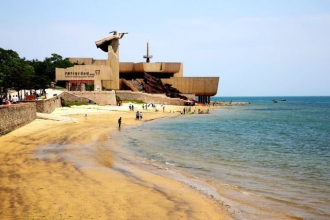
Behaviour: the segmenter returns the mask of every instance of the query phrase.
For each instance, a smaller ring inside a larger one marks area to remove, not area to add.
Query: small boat
[[[286,101],[286,99],[282,99],[282,101]]]
[[[273,103],[278,103],[278,101],[277,100],[273,100],[272,99]]]

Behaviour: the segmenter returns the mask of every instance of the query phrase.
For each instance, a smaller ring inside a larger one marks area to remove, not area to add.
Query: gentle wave
[[[199,178],[212,181],[217,187],[219,193],[225,197],[243,205],[243,212],[255,212],[252,210],[262,210],[270,216],[274,213],[287,218],[324,219],[330,218],[330,211],[327,206],[330,196],[330,141],[330,122],[330,97],[286,97],[286,102],[274,103],[270,100],[280,98],[260,97],[229,98],[230,100],[244,101],[252,103],[248,105],[224,107],[197,118],[195,115],[157,120],[139,127],[120,132],[119,136],[123,147],[131,150],[140,156],[171,166],[171,169],[189,173]]]

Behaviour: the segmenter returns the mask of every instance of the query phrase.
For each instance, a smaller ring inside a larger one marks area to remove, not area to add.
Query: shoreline
[[[50,115],[64,116],[75,120],[68,121],[59,121],[39,119],[0,138],[0,166],[1,170],[0,195],[3,199],[0,203],[0,217],[7,218],[48,218],[57,219],[64,218],[79,219],[84,218],[109,219],[113,218],[120,219],[153,219],[157,218],[168,219],[232,219],[225,208],[212,199],[181,182],[131,165],[135,160],[127,161],[120,164],[114,159],[115,155],[103,149],[102,145],[103,141],[111,141],[107,135],[118,129],[117,124],[118,117],[123,117],[122,130],[127,126],[133,126],[163,117],[176,116],[180,113],[167,113],[142,110],[145,116],[142,121],[135,120],[135,113],[129,111],[127,106],[109,108],[97,107],[102,110],[77,108],[69,109],[58,109]],[[183,106],[166,106],[167,111],[172,108],[179,110]],[[89,116],[84,120],[84,114]]]
[[[129,167],[133,166],[145,170],[149,173],[152,173],[165,178],[166,179],[170,179],[181,183],[187,187],[192,189],[202,196],[212,200],[220,206],[220,211],[225,211],[226,215],[229,215],[227,219],[258,219],[255,214],[253,214],[243,211],[239,208],[240,204],[224,196],[218,192],[219,186],[215,185],[212,180],[203,179],[196,176],[190,173],[177,169],[173,169],[171,164],[164,164],[154,160],[139,156],[135,155],[134,152],[128,149],[124,149],[120,148],[117,144],[114,146],[112,145],[108,146],[107,144],[108,140],[105,140],[104,144],[107,151],[113,152],[117,160],[122,161],[118,164],[126,163],[125,162],[129,163]],[[119,165],[118,169],[122,172],[131,175],[127,170],[122,168]],[[110,136],[109,138],[110,142],[115,137]]]

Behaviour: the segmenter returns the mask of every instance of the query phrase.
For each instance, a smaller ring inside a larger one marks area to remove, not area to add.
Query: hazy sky
[[[92,57],[98,59],[106,59],[108,55],[96,47],[94,42],[109,35],[109,31],[129,32],[120,42],[120,62],[144,62],[143,56],[146,52],[146,44],[149,40],[150,52],[153,56],[152,62],[184,62],[184,76],[220,76],[218,96],[259,96],[310,95],[330,95],[330,0],[206,0],[202,1],[174,0],[159,1],[99,0],[91,1],[79,0],[2,0],[0,10],[0,48],[15,50],[22,58],[42,60],[54,53],[67,57]]]

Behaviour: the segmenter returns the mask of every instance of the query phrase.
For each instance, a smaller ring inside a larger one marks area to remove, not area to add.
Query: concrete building
[[[119,62],[119,41],[126,33],[118,33],[113,30],[113,34],[100,40],[95,42],[96,46],[108,54],[108,58],[104,60],[96,60],[92,58],[69,58],[70,61],[76,65],[70,68],[56,68],[56,81],[66,81],[66,86],[69,91],[79,90],[84,92],[86,83],[94,84],[94,90],[98,91],[111,90],[124,90],[139,91],[139,86],[143,80],[145,72],[146,73],[161,79],[163,83],[171,84],[174,88],[178,89],[183,94],[189,94],[195,96],[198,101],[203,102],[210,102],[210,96],[216,95],[219,81],[219,77],[183,77],[183,63],[177,62],[161,62],[151,63],[150,60],[152,57],[149,53],[149,46],[147,43],[147,55],[143,56],[146,58],[146,62],[137,63],[129,62]]]

